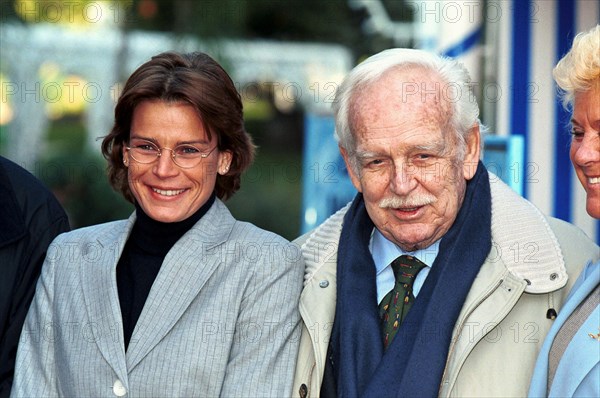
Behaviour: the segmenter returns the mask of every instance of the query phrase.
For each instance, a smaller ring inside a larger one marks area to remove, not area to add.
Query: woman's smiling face
[[[205,204],[215,189],[217,174],[225,174],[231,162],[231,153],[215,149],[197,165],[191,168],[182,168],[174,163],[171,149],[183,144],[189,144],[197,148],[202,152],[208,152],[217,146],[217,138],[214,132],[210,140],[195,108],[188,104],[151,100],[141,102],[134,110],[131,123],[129,147],[134,146],[149,140],[162,150],[162,155],[153,162],[145,165],[134,160],[127,149],[123,148],[123,158],[128,168],[129,186],[137,202],[146,214],[157,221],[169,223],[185,220]]]
[[[575,94],[574,109],[571,121],[572,127],[572,138],[570,150],[570,157],[578,178],[586,192],[586,210],[593,218],[600,219],[600,82],[596,82],[594,86],[586,92]]]

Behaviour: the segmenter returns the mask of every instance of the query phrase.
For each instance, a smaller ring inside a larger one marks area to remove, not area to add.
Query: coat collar
[[[173,328],[222,260],[216,247],[226,242],[236,221],[220,200],[216,200],[209,210],[173,247],[166,256],[152,287],[134,330],[128,350],[126,355],[124,350],[122,324],[116,280],[116,267],[129,235],[135,222],[135,213],[126,221],[116,223],[102,230],[97,237],[95,245],[89,245],[94,252],[94,261],[84,261],[84,265],[81,269],[81,277],[89,319],[93,322],[104,322],[109,325],[115,325],[115,332],[119,338],[97,338],[96,342],[105,359],[114,369],[121,380],[126,381],[126,376],[164,337]],[[83,248],[85,260],[87,248]]]
[[[305,263],[304,287],[320,272],[322,267],[326,264],[333,265],[333,270],[334,274],[337,261],[337,248],[343,225],[343,220],[346,213],[351,204],[351,202],[331,216],[311,233],[308,236],[304,243],[300,244]]]
[[[216,201],[209,211],[185,234],[180,239],[167,254],[150,292],[133,332],[127,355],[127,363],[129,372],[153,349],[176,324],[223,259],[213,249],[226,241],[233,227],[235,221],[222,202]]]
[[[104,325],[111,330],[112,336],[98,336],[94,340],[99,350],[108,364],[113,368],[119,379],[126,383],[127,377],[122,321],[116,279],[116,266],[135,221],[135,213],[127,220],[108,224],[103,226],[93,227],[98,229],[98,234],[95,241],[88,242],[81,250],[82,265],[79,269],[85,306],[87,310],[88,318],[91,325]]]
[[[556,236],[552,231],[545,217],[534,205],[517,194],[493,174],[489,172],[492,201],[492,235],[493,245],[489,261],[501,261],[511,274],[527,283],[526,293],[546,293],[557,290],[565,286],[568,278],[564,262],[564,258]],[[336,248],[341,232],[343,218],[350,204],[348,204],[333,215],[310,234],[302,245],[302,251],[306,264],[304,283],[305,287],[326,264],[335,265],[337,258]],[[333,250],[332,254],[327,252]]]
[[[547,293],[558,290],[566,285],[568,278],[565,266],[563,254],[556,236],[550,227],[546,218],[537,207],[517,194],[505,184],[496,176],[490,173],[490,184],[492,200],[492,232],[493,246],[491,256],[496,255],[503,262],[510,273],[527,283],[525,293]]]

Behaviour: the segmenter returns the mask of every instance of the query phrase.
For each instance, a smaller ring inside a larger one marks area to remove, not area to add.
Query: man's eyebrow
[[[433,151],[441,153],[445,151],[448,147],[445,142],[435,142],[428,144],[421,144],[407,147],[408,151]],[[362,158],[369,158],[382,156],[386,156],[389,154],[386,152],[364,151],[358,150],[354,151],[355,156]]]
[[[431,143],[433,144],[428,144],[416,145],[411,148],[415,150],[432,151],[439,151],[445,147],[445,145],[438,143]]]
[[[355,150],[354,153],[355,156],[360,159],[371,158],[377,157],[386,156],[386,154],[381,152],[367,151]]]
[[[448,149],[448,144],[444,141],[437,141],[427,144],[416,145],[412,148],[413,150],[422,151],[433,152],[441,154],[445,153]]]

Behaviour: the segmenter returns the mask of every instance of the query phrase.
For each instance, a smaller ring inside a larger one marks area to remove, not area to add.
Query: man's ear
[[[479,123],[476,123],[470,130],[466,138],[466,148],[464,160],[463,165],[463,170],[464,178],[468,180],[472,179],[475,174],[480,157],[480,152],[481,136],[480,132]]]
[[[357,190],[357,191],[362,193],[362,189],[359,176],[358,176],[348,153],[345,148],[339,146],[340,152],[343,158],[350,177],[352,183]]]

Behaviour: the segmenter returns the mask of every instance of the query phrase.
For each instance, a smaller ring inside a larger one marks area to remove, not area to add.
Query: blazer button
[[[301,398],[306,398],[308,394],[308,390],[306,384],[302,384],[299,389],[299,394]]]
[[[117,379],[114,383],[113,386],[113,393],[118,397],[122,397],[126,395],[127,393],[127,391],[121,381]]]

